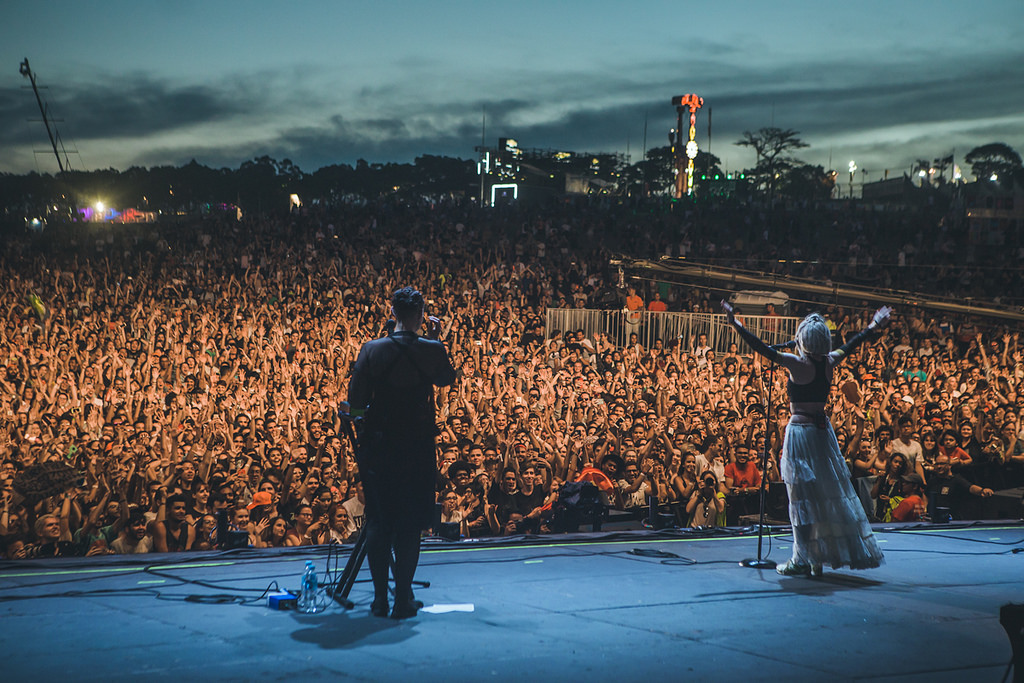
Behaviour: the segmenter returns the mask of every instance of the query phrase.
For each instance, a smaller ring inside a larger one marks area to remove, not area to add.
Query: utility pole
[[[485,172],[481,167],[480,178],[479,205],[481,207],[485,206]],[[485,149],[486,143],[486,108],[482,106],[481,149],[481,153]]]

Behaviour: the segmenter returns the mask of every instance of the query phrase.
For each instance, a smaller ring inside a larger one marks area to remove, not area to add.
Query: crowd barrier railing
[[[649,349],[659,338],[667,348],[673,340],[680,340],[685,350],[692,350],[700,334],[706,334],[709,347],[719,354],[726,353],[731,343],[736,342],[742,352],[746,353],[737,333],[727,324],[726,315],[688,312],[666,312],[584,309],[548,308],[546,312],[546,330],[549,337],[556,331],[564,333],[582,331],[587,338],[594,340],[599,333],[605,333],[612,344],[622,348],[631,342],[631,336],[636,333],[636,342]],[[800,319],[796,317],[739,315],[745,326],[769,344],[779,344],[793,339]]]

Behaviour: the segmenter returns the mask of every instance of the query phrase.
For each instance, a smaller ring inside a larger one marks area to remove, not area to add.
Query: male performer
[[[454,382],[456,374],[443,344],[437,340],[442,326],[436,317],[429,317],[427,339],[416,334],[424,322],[424,299],[420,292],[408,286],[393,293],[391,310],[396,322],[393,332],[363,345],[353,369],[348,396],[352,417],[364,416],[357,449],[357,460],[365,496],[367,554],[375,592],[371,610],[373,616],[387,616],[389,558],[394,551],[395,603],[390,617],[400,619],[415,616],[422,603],[413,599],[412,584],[418,561],[421,530],[430,526],[435,504],[434,488],[436,477],[434,386],[446,386]]]

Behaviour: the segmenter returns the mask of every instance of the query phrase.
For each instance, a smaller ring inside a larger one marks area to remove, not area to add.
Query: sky
[[[6,5],[0,33],[0,172],[58,171],[28,80],[17,69],[27,57],[68,152],[70,167],[80,170],[185,164],[193,158],[206,166],[236,168],[243,162],[263,155],[291,160],[306,172],[334,163],[410,162],[424,153],[475,159],[474,146],[512,136],[524,148],[627,153],[635,163],[647,148],[665,145],[676,118],[671,97],[694,92],[705,99],[697,119],[697,143],[735,171],[754,166],[754,152],[734,144],[744,132],[770,126],[796,130],[810,147],[797,151],[797,159],[844,172],[853,159],[861,182],[910,171],[916,160],[954,155],[958,164],[972,147],[1002,141],[1024,154],[1024,0],[853,0],[832,3],[790,0],[642,1],[521,0],[514,2],[435,0],[296,0],[289,4],[259,0],[38,0]]]

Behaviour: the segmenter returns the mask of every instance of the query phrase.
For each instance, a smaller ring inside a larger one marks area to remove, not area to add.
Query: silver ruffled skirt
[[[877,567],[884,561],[882,552],[875,539],[862,505],[851,484],[849,472],[830,423],[821,428],[814,423],[791,421],[786,429],[780,466],[783,479],[787,485],[790,517],[794,532],[794,547],[793,558],[796,562],[840,568],[865,569]]]

